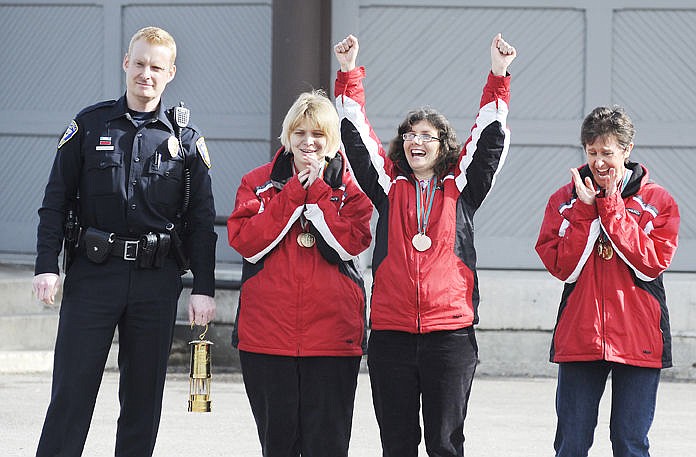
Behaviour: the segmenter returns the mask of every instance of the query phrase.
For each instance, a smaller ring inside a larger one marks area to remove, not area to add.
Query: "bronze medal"
[[[606,243],[603,248],[602,257],[603,259],[608,261],[609,260],[613,257],[613,250],[612,246],[608,243]]]
[[[416,193],[417,226],[418,232],[412,237],[412,244],[417,251],[422,252],[431,248],[432,244],[432,240],[426,233],[429,217],[431,212],[437,186],[437,178],[434,176],[426,181],[418,181],[415,183]]]
[[[600,239],[597,248],[597,252],[600,257],[605,260],[610,260],[613,256],[613,248],[608,240],[604,241],[605,240]]]
[[[310,248],[315,245],[315,238],[313,234],[307,232],[303,232],[299,234],[297,238],[297,242],[301,247]]]
[[[177,138],[173,135],[168,138],[167,144],[168,150],[169,152],[171,157],[174,158],[178,155],[179,151],[179,142]]]
[[[426,234],[422,233],[417,233],[412,239],[412,243],[415,249],[421,252],[428,250],[432,245],[432,240]]]

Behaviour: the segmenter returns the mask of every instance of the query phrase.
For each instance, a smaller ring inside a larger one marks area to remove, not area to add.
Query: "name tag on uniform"
[[[101,137],[100,138],[99,145],[96,146],[95,150],[98,151],[112,151],[114,150],[114,146],[112,144],[111,137],[103,136]]]

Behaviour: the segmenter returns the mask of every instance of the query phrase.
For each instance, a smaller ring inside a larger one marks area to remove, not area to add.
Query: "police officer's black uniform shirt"
[[[190,204],[184,216],[188,223],[185,242],[194,278],[193,293],[214,296],[214,275],[216,234],[214,230],[215,211],[209,172],[209,158],[204,141],[196,127],[190,124],[181,131],[182,149],[171,147],[177,132],[166,114],[162,103],[152,118],[138,124],[128,112],[125,95],[116,101],[107,101],[89,107],[80,112],[61,139],[39,213],[39,222],[35,273],[58,272],[58,256],[61,249],[67,204],[79,191],[80,223],[83,227],[92,227],[132,239],[149,232],[166,232],[167,223],[174,223],[181,233],[182,221],[179,217],[184,196],[184,167],[189,167],[191,174]]]

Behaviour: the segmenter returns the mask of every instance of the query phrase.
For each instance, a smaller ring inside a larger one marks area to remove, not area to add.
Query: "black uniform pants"
[[[358,371],[361,357],[291,357],[261,354],[240,351],[240,359],[246,391],[255,420],[264,457],[344,457],[348,455]]]
[[[65,281],[54,358],[52,393],[37,452],[37,457],[77,457],[81,455],[89,428],[108,353],[117,325],[119,332],[119,348],[118,361],[120,373],[119,397],[121,409],[117,429],[115,457],[148,457],[152,455],[158,430],[168,357],[171,346],[178,298],[182,288],[180,275],[174,261],[168,258],[163,268],[151,270],[137,269],[134,262],[111,257],[105,264],[98,265],[91,263],[83,256],[78,256],[69,271]]]

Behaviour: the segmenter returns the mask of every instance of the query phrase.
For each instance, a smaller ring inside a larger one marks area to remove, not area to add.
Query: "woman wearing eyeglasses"
[[[516,50],[497,34],[491,44],[491,70],[488,75],[471,137],[460,147],[455,131],[443,115],[428,107],[410,111],[400,125],[387,153],[368,122],[365,112],[364,67],[356,67],[359,42],[352,34],[334,46],[334,51],[340,67],[335,85],[336,105],[342,121],[341,132],[349,162],[361,187],[379,212],[372,266],[371,331],[368,346],[368,362],[375,413],[379,425],[384,457],[416,457],[421,436],[419,417],[421,403],[426,447],[429,456],[464,456],[463,428],[471,385],[477,361],[477,348],[473,325],[477,323],[478,290],[475,265],[476,257],[473,240],[473,216],[489,192],[508,152],[509,132],[506,125],[510,78],[506,70],[516,56]]]

